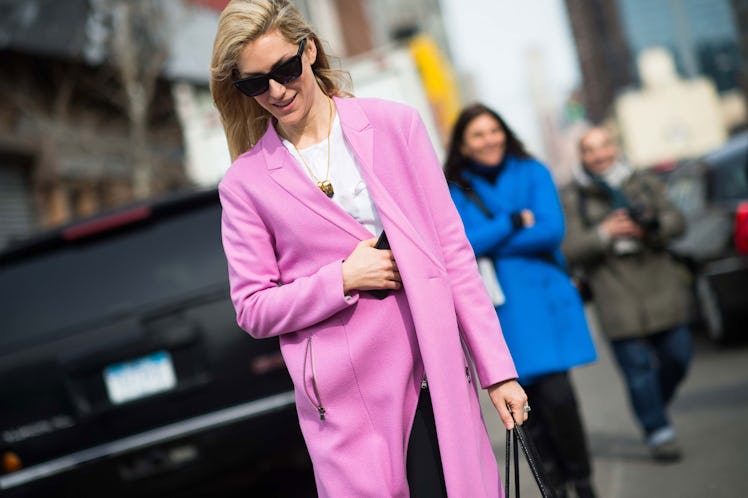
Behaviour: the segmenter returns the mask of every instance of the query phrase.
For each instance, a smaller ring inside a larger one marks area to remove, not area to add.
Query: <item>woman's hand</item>
[[[535,223],[535,219],[534,214],[530,209],[524,209],[519,213],[522,219],[523,227],[528,228],[532,227]]]
[[[488,393],[490,398],[498,412],[506,428],[510,430],[514,428],[514,421],[521,426],[527,419],[530,412],[524,408],[528,406],[528,398],[524,391],[517,381],[513,380],[507,380],[488,387]],[[512,413],[515,417],[512,421]]]
[[[354,290],[397,289],[401,287],[401,278],[391,250],[373,248],[378,238],[372,238],[360,242],[353,251],[344,261],[342,265],[344,293]]]

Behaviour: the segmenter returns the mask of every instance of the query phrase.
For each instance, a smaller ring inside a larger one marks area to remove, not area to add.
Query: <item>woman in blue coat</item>
[[[591,482],[591,468],[586,439],[575,396],[568,372],[573,367],[594,361],[596,356],[580,297],[564,268],[565,264],[560,249],[565,230],[563,214],[555,184],[547,168],[527,153],[521,142],[498,114],[484,105],[477,104],[464,109],[453,127],[445,169],[452,197],[462,218],[468,238],[477,256],[492,259],[505,301],[496,307],[506,341],[535,414],[526,427],[547,468],[548,477],[560,496],[566,496],[566,486],[573,486],[580,497],[595,497]]]

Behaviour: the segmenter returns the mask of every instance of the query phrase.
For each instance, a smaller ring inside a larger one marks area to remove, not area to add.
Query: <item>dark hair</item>
[[[445,164],[444,172],[448,182],[456,183],[463,187],[467,187],[461,175],[469,160],[460,152],[464,142],[465,130],[472,121],[480,116],[488,114],[500,124],[506,135],[506,146],[505,153],[522,158],[528,158],[532,157],[526,150],[523,144],[498,113],[490,108],[480,103],[476,103],[464,108],[459,115],[452,129]]]

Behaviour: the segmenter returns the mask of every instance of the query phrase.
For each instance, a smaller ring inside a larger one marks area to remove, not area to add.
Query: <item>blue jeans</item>
[[[688,326],[680,325],[653,335],[639,338],[615,340],[611,341],[613,351],[625,379],[629,395],[635,414],[647,437],[651,436],[656,431],[670,427],[666,409],[680,383],[685,377],[692,355],[690,331]]]

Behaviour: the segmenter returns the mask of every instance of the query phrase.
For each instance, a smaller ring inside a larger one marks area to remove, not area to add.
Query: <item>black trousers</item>
[[[533,411],[525,424],[525,428],[540,456],[549,484],[558,490],[563,489],[567,482],[580,486],[588,485],[591,474],[591,466],[586,437],[573,388],[567,371],[542,376],[530,385],[523,386]]]
[[[427,387],[421,390],[410,436],[406,460],[406,470],[411,498],[436,498],[447,497],[446,487],[437,436],[430,394]]]

